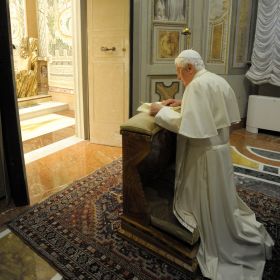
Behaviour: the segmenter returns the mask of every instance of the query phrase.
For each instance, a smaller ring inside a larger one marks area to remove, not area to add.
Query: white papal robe
[[[182,99],[181,114],[167,107],[162,108],[155,117],[156,123],[165,128],[177,133],[176,173],[174,202],[173,209],[175,215],[182,225],[191,231],[198,227],[201,240],[197,258],[203,275],[211,279],[224,280],[261,280],[266,259],[271,257],[273,241],[262,224],[257,221],[253,212],[238,196],[234,183],[234,175],[229,143],[229,127],[232,123],[240,121],[239,110],[234,92],[227,82],[221,77],[205,70],[198,71],[194,78],[186,88]]]

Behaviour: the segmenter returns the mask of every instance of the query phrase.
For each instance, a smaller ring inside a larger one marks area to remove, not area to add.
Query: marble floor
[[[93,144],[88,141],[82,141],[79,140],[71,142],[62,149],[58,149],[53,153],[44,153],[30,160],[26,165],[26,171],[31,205],[42,201],[51,195],[63,189],[71,182],[87,175],[111,161],[120,157],[122,152],[121,148],[112,147]],[[5,226],[6,223],[21,212],[26,210],[29,206],[20,208],[0,209],[0,279],[8,280],[13,279],[50,279],[54,280],[58,279],[62,279],[62,276],[50,266],[27,246]],[[269,174],[276,174],[279,178],[280,162],[280,139],[279,134],[274,135],[266,133],[260,133],[256,135],[245,131],[245,129],[239,129],[233,131],[230,138],[230,142],[232,146],[232,155],[234,164],[245,166],[253,170],[265,171],[263,167],[274,168],[265,172]],[[38,139],[29,140],[23,145],[26,154],[34,152],[34,148],[45,149],[43,145],[52,143],[54,138],[63,141],[61,135],[65,132],[62,130],[46,134]],[[73,135],[69,131],[65,131],[67,136]]]

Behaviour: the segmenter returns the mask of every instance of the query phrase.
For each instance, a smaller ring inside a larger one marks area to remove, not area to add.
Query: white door
[[[129,0],[91,0],[87,2],[88,4],[88,32],[89,76],[89,100],[90,122],[90,141],[94,143],[116,146],[121,146],[120,125],[128,119],[129,97]]]

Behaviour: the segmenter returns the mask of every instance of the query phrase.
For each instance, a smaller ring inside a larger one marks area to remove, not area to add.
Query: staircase
[[[60,131],[65,128],[73,127],[75,125],[75,121],[74,117],[69,117],[65,115],[66,114],[61,112],[69,110],[69,104],[62,102],[52,101],[50,95],[39,95],[34,97],[24,98],[18,99],[19,114],[21,130],[22,141],[24,142],[56,131]],[[59,135],[50,139],[57,139],[62,137],[61,131]]]
[[[28,119],[34,118],[40,116],[61,111],[67,110],[69,109],[69,105],[67,103],[55,101],[52,101],[50,95],[45,95],[43,96],[39,95],[41,96],[37,96],[29,98],[24,98],[18,99],[19,115],[21,121]]]
[[[82,141],[81,139],[75,136],[75,120],[74,115],[68,103],[53,101],[51,95],[44,95],[40,94],[39,96],[18,99],[19,114],[20,118],[21,136],[23,147],[25,162],[26,165],[41,158]]]

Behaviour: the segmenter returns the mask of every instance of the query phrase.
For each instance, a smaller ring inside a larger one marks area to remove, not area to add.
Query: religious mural
[[[12,44],[18,49],[22,39],[26,36],[26,27],[25,6],[25,0],[9,0],[10,15],[11,21],[11,22]]]
[[[44,52],[44,56],[51,57],[49,64],[49,81],[50,91],[53,91],[67,93],[72,93],[74,87],[72,47],[72,13],[71,0],[38,0],[38,19],[40,39],[40,49]]]
[[[160,58],[176,58],[179,53],[179,32],[177,31],[170,31],[160,30],[159,29],[157,41],[158,39],[158,44],[157,57]]]
[[[227,41],[229,25],[229,19],[231,3],[231,0],[210,0],[209,3],[208,27],[208,33],[209,35],[207,47],[208,47],[207,58],[207,63],[218,63],[223,64],[225,63],[226,55]]]

